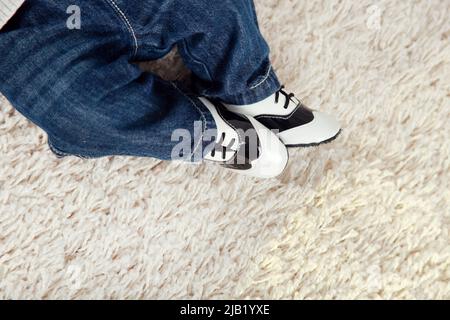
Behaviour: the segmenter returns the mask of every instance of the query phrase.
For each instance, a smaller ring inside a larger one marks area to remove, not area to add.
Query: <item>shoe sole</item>
[[[291,145],[286,145],[287,148],[302,148],[317,147],[323,145],[328,144],[332,142],[338,138],[342,132],[342,128],[336,135],[331,138],[328,139],[318,143],[305,144]]]

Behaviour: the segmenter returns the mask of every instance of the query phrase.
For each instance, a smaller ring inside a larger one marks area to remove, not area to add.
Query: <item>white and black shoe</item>
[[[253,117],[270,130],[278,130],[278,136],[287,147],[304,147],[315,146],[330,142],[337,138],[341,131],[341,127],[334,117],[318,111],[309,109],[305,106],[291,93],[284,92],[284,85],[278,92],[264,100],[254,104],[242,106],[234,105],[226,105],[227,109],[233,112]]]
[[[205,161],[216,163],[227,169],[254,177],[263,178],[272,178],[281,174],[287,166],[288,160],[288,153],[286,148],[277,136],[256,120],[250,116],[240,115],[229,111],[221,104],[217,102],[213,102],[201,96],[200,100],[210,111],[216,123],[217,131],[215,142],[211,143],[210,150],[206,150]]]

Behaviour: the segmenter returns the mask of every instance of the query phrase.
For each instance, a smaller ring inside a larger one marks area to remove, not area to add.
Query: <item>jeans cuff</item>
[[[247,105],[259,102],[267,98],[276,92],[280,89],[281,85],[276,75],[275,71],[271,68],[267,76],[260,82],[248,88],[246,92],[236,95],[222,96],[221,99],[225,102],[229,104],[240,105]]]

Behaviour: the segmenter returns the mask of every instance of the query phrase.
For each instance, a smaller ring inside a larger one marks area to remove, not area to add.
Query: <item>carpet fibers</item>
[[[395,1],[309,0],[256,0],[261,28],[272,48],[273,63],[282,81],[309,105],[337,115],[345,129],[336,141],[318,148],[290,150],[290,163],[283,176],[272,180],[260,180],[232,174],[216,167],[174,164],[148,159],[113,157],[93,161],[74,158],[57,159],[49,151],[44,133],[17,113],[4,98],[0,98],[0,298],[98,298],[102,299],[179,298],[284,298],[288,299],[345,298],[450,299],[450,6],[448,1],[436,0]]]

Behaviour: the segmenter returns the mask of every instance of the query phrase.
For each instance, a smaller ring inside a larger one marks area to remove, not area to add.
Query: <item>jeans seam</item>
[[[272,65],[270,65],[266,74],[262,80],[256,84],[250,87],[250,90],[253,90],[257,88],[263,84],[269,79],[272,69]]]
[[[175,83],[171,82],[171,83],[175,88],[178,92],[185,96],[200,114],[202,123],[203,125],[203,130],[201,134],[199,141],[192,151],[189,157],[190,159],[194,156],[198,149],[202,144],[204,138],[204,134],[208,129],[206,118],[205,114],[202,111],[192,99],[181,90],[179,89]]]
[[[137,38],[136,33],[130,21],[123,11],[121,10],[114,0],[104,0],[108,2],[115,12],[123,22],[130,33],[131,37],[132,35],[134,51],[132,56],[135,57],[137,54],[139,47]]]
[[[47,142],[48,143],[50,150],[58,157],[63,157],[70,156],[70,154],[64,152],[55,147],[52,142],[51,142],[49,138]]]
[[[187,44],[187,40],[185,38],[182,42],[183,44],[185,53],[196,63],[202,65],[206,72],[209,79],[209,81],[211,81],[213,80],[210,72],[206,64],[202,61],[193,55],[190,51]]]
[[[58,157],[62,158],[66,157],[73,156],[83,159],[87,160],[92,159],[91,157],[78,154],[71,154],[63,151],[57,147],[52,143],[50,139],[48,139],[47,143],[48,143],[50,150]]]

